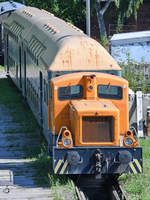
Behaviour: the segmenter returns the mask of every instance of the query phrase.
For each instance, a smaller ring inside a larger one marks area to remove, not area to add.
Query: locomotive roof
[[[11,14],[7,21],[5,22],[4,26],[8,29],[23,42],[36,57],[41,59],[46,66],[48,70],[53,71],[75,71],[82,70],[80,71],[93,70],[97,71],[102,70],[120,70],[120,68],[116,61],[112,58],[106,50],[96,41],[84,34],[81,30],[74,26],[56,17],[52,14],[40,9],[32,7],[28,7],[24,6]]]

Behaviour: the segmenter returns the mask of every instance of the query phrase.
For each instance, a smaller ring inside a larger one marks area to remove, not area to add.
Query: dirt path
[[[12,134],[11,131],[12,129],[19,130],[19,124],[13,122],[13,120],[9,111],[4,105],[0,104],[0,200],[49,200],[53,199],[51,190],[48,188],[43,188],[36,185],[35,184],[33,178],[34,170],[36,169],[31,168],[30,165],[31,160],[27,159],[25,159],[26,157],[25,153],[23,151],[23,146],[27,143],[29,139],[25,137],[25,134],[21,134],[21,136],[18,132]],[[10,170],[13,172],[14,178],[14,185],[9,187],[11,191],[7,194],[3,192],[4,186],[3,181],[5,177],[4,172],[7,174],[8,171],[2,171],[4,170]],[[0,71],[0,78],[4,78],[5,77],[5,73],[1,70]],[[36,142],[34,138],[33,144],[34,143],[38,142],[38,138]],[[1,176],[4,175],[4,177]],[[30,141],[31,143],[31,138]]]

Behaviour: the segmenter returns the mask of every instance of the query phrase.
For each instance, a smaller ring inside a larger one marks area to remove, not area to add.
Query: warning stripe
[[[59,160],[56,165],[54,172],[55,172],[56,174],[59,169],[63,161],[64,160]]]
[[[66,160],[60,172],[60,174],[63,174],[68,165],[68,161]]]
[[[136,159],[134,159],[134,161],[136,164],[136,165],[141,173],[142,173],[142,168],[138,160]]]
[[[129,163],[130,169],[130,173],[132,170],[132,173],[137,174],[138,173],[142,173],[142,168],[138,160],[137,159],[133,159],[133,160],[134,161]]]
[[[65,170],[66,170],[68,165],[68,161],[66,159],[65,163],[63,160],[59,160],[56,165],[55,170],[54,168],[54,172],[60,174],[64,174]],[[65,174],[69,174],[68,170]],[[59,173],[59,171],[60,171],[60,172]]]
[[[137,174],[137,172],[132,162],[129,163],[131,170],[132,168],[133,173],[136,174]]]

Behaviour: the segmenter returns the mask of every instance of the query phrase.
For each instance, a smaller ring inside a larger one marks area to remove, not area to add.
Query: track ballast
[[[89,176],[85,175],[81,175],[77,177],[77,176],[72,177],[72,179],[74,183],[77,196],[78,199],[81,200],[129,200],[120,184],[119,183],[118,178],[113,176],[106,176],[96,175],[98,176],[92,175]]]

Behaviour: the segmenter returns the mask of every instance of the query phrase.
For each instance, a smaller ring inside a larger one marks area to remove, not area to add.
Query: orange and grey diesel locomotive
[[[46,11],[31,7],[24,6],[11,14],[4,24],[5,60],[5,65],[10,76],[23,95],[26,99],[39,123],[48,142],[49,149],[53,157],[53,168],[55,173],[60,174],[95,174],[99,173],[106,174],[135,173],[142,173],[142,150],[129,127],[128,106],[128,82],[121,77],[121,70],[119,66],[103,47],[99,43],[85,35],[83,32],[76,27],[56,17],[52,14]]]

